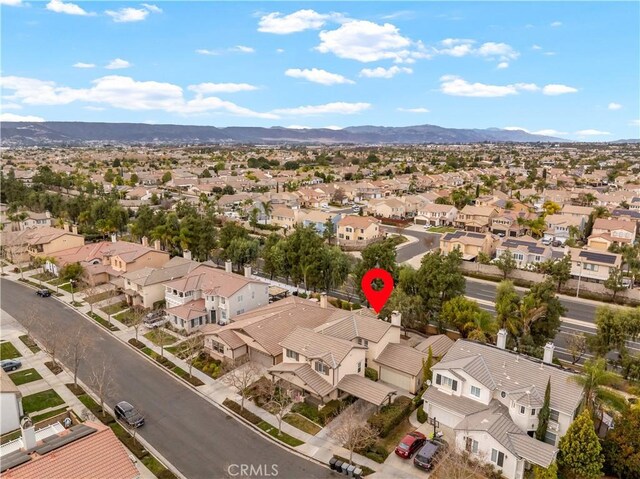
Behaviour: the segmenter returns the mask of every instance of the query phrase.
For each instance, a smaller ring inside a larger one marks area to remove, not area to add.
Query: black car
[[[15,371],[16,370],[22,366],[22,364],[20,361],[12,359],[6,359],[8,360],[4,360],[0,361],[0,364],[2,368],[5,372],[11,371]]]
[[[48,289],[39,289],[41,290],[37,290],[36,293],[38,296],[45,297],[50,297],[51,295],[51,291]]]
[[[130,426],[135,427],[139,427],[143,425],[145,420],[144,418],[133,405],[125,401],[121,401],[115,406],[114,411],[117,419],[123,419]]]
[[[441,442],[433,440],[428,440],[418,451],[413,460],[415,468],[416,467],[423,470],[428,471],[432,469],[440,453],[444,450],[445,444]]]

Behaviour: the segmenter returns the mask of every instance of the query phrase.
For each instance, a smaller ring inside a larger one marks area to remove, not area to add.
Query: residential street
[[[87,339],[91,345],[90,362],[97,364],[107,361],[113,374],[113,387],[107,394],[108,402],[112,407],[118,400],[126,400],[137,406],[147,418],[146,424],[138,433],[189,479],[231,477],[226,469],[233,464],[249,464],[256,468],[262,465],[263,474],[250,477],[268,477],[272,464],[277,464],[281,477],[310,478],[333,477],[329,470],[295,455],[265,439],[212,405],[192,390],[142,358],[134,351],[103,330],[53,298],[37,298],[34,290],[11,281],[1,279],[1,301],[3,310],[22,322],[28,307],[31,312],[32,305],[40,320],[34,327],[32,334],[40,341],[46,343],[46,326],[52,323],[70,335],[81,326],[86,325]],[[79,377],[84,383],[89,383],[89,367],[80,367]]]

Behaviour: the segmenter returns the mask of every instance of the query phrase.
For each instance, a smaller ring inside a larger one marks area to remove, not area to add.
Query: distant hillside
[[[483,129],[461,129],[445,128],[433,125],[423,125],[402,127],[354,126],[340,130],[324,129],[291,129],[280,127],[265,128],[259,127],[231,127],[219,128],[211,126],[161,125],[134,123],[52,122],[4,122],[0,125],[1,145],[7,147],[30,146],[77,146],[101,144],[208,144],[231,143],[269,144],[402,144],[504,142],[565,142],[565,139],[530,134],[521,130]]]

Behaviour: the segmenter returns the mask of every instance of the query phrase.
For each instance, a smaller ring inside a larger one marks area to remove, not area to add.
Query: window
[[[235,314],[239,315],[243,313],[244,313],[245,309],[244,311],[244,308],[237,310],[237,313]]]
[[[360,362],[358,362],[357,367],[357,372],[360,373],[362,369],[362,363]]]
[[[452,379],[438,374],[436,377],[436,384],[440,384],[449,388],[454,391],[457,391],[457,380]]]
[[[526,407],[521,405],[520,408],[520,414],[524,415],[526,412]]]
[[[224,345],[214,340],[211,340],[211,349],[221,354],[224,354]]]
[[[478,449],[479,445],[478,441],[474,440],[472,440],[471,443],[471,452],[476,454],[478,453]]]
[[[479,398],[480,396],[480,388],[479,388],[475,386],[471,386],[471,395],[472,395]]]
[[[501,452],[495,449],[492,449],[491,456],[491,462],[495,463],[498,467],[502,467],[504,463],[504,453]]]
[[[559,411],[552,409],[550,409],[550,414],[549,419],[557,422],[559,417]]]
[[[243,300],[243,296],[241,295],[239,295],[238,298],[238,302],[241,302]]]
[[[536,410],[535,408],[532,408],[531,413],[532,416],[535,416]]]
[[[544,442],[549,443],[547,444],[556,445],[557,435],[551,432],[547,431],[545,435]]]
[[[299,355],[297,352],[287,349],[286,352],[286,356],[297,361],[299,360]]]
[[[316,361],[314,366],[316,371],[325,375],[329,375],[329,368],[325,363],[318,361]]]
[[[583,263],[583,269],[586,270],[597,272],[598,270],[598,265],[589,263]]]
[[[501,391],[500,395],[502,399],[506,398],[506,393],[505,391]]]

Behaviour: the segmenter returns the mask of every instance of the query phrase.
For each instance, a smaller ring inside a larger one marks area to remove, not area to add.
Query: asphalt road
[[[1,279],[1,308],[22,323],[26,310],[35,311],[39,320],[33,328],[33,334],[40,342],[47,343],[46,330],[51,323],[69,336],[83,326],[84,338],[90,346],[90,363],[101,364],[107,360],[113,373],[113,387],[107,395],[107,401],[112,407],[118,400],[127,400],[141,409],[148,421],[138,433],[189,479],[211,479],[242,476],[227,473],[227,468],[233,464],[251,464],[256,469],[261,465],[266,474],[249,477],[273,477],[271,466],[277,464],[280,478],[326,478],[335,476],[329,470],[279,447],[243,425],[141,357],[137,353],[102,329],[89,324],[87,319],[53,298],[37,298],[32,288]],[[79,378],[89,385],[90,367],[80,367]],[[231,472],[237,472],[240,468],[233,468]],[[68,364],[62,356],[63,363]]]
[[[402,263],[412,258],[435,248],[439,247],[440,234],[436,233],[430,233],[426,231],[417,231],[401,228],[385,226],[385,231],[391,233],[395,233],[418,239],[418,241],[408,244],[401,245],[397,250],[397,259],[398,263]]]

